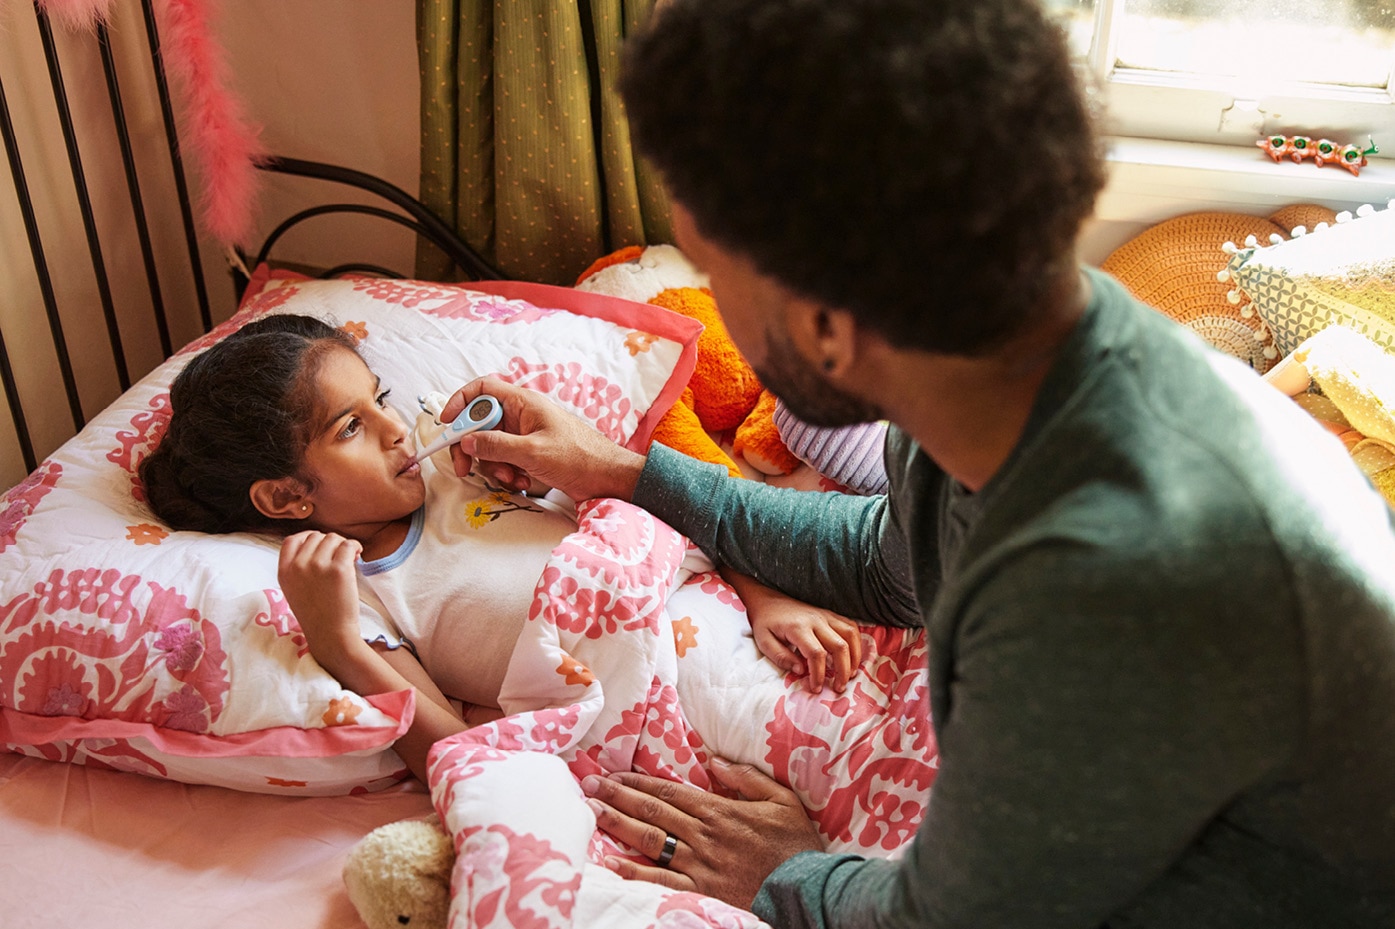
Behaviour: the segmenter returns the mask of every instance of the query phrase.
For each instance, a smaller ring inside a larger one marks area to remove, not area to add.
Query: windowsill
[[[1153,223],[1185,212],[1209,209],[1264,214],[1284,205],[1303,202],[1319,203],[1336,210],[1354,210],[1367,202],[1382,208],[1395,196],[1395,159],[1376,157],[1355,176],[1339,166],[1318,167],[1313,163],[1274,162],[1257,148],[1118,137],[1109,138],[1110,180],[1097,205],[1095,218],[1104,222]]]

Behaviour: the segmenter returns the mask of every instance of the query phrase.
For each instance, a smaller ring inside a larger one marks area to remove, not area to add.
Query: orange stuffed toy
[[[682,397],[659,422],[652,438],[693,457],[720,464],[734,476],[744,476],[733,455],[764,475],[789,474],[801,463],[787,448],[774,424],[775,397],[763,388],[754,372],[732,342],[705,279],[673,245],[627,247],[595,261],[577,280],[578,289],[649,303],[698,320],[705,328],[699,339],[695,371]],[[731,441],[732,455],[727,454],[714,436]]]

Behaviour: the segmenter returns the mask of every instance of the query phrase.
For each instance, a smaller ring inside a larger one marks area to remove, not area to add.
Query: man
[[[1074,239],[1103,181],[1102,158],[1061,37],[1029,0],[673,0],[628,47],[622,86],[635,136],[671,191],[677,244],[707,272],[730,333],[769,387],[799,416],[825,426],[889,419],[887,497],[793,493],[739,480],[656,445],[646,458],[614,447],[536,395],[488,378],[461,389],[443,415],[486,390],[504,399],[506,431],[467,437],[455,459],[517,487],[534,479],[578,497],[628,497],[673,524],[724,564],[863,622],[925,625],[941,768],[916,838],[895,863],[826,853],[792,794],[746,767],[716,765],[730,799],[631,774],[585,782],[601,827],[655,859],[654,867],[615,862],[618,873],[718,895],[779,926],[1088,927],[1395,926],[1395,539],[1388,510],[1339,447],[1284,397],[1075,260]]]

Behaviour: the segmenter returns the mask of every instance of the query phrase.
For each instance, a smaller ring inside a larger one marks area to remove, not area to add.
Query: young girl
[[[414,774],[425,782],[426,754],[433,742],[498,713],[498,695],[508,661],[527,616],[535,582],[558,542],[576,527],[571,519],[529,497],[497,490],[414,458],[417,443],[349,335],[317,319],[275,314],[252,322],[191,360],[171,386],[172,417],[163,440],[139,467],[150,505],[175,530],[269,532],[283,537],[278,579],[315,659],[347,689],[366,695],[416,688],[416,717],[394,747]],[[804,674],[815,691],[827,677],[839,691],[861,658],[857,626],[840,616],[800,604],[745,577],[725,575],[745,601],[760,650],[787,671]],[[468,706],[463,717],[446,695]]]

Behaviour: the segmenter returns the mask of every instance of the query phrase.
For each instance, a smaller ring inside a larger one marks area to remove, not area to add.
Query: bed
[[[451,925],[755,925],[755,917],[706,898],[619,879],[598,864],[604,854],[631,854],[596,829],[577,785],[586,774],[633,769],[709,787],[705,765],[714,754],[756,764],[798,791],[832,848],[894,856],[918,827],[935,771],[922,639],[914,632],[867,629],[864,664],[847,692],[810,694],[756,652],[739,600],[674,531],[628,504],[601,500],[578,507],[576,531],[561,543],[535,585],[534,613],[505,680],[504,718],[437,744],[429,786],[412,781],[390,746],[412,718],[411,693],[352,695],[315,665],[275,584],[275,544],[266,538],[172,533],[147,508],[135,469],[168,422],[168,383],[188,358],[254,317],[298,311],[329,318],[352,334],[399,399],[447,391],[489,371],[546,392],[619,442],[643,448],[692,377],[701,326],[660,306],[608,292],[507,281],[401,190],[350,169],[274,157],[262,167],[353,186],[383,197],[385,206],[323,205],[288,218],[258,253],[235,256],[239,311],[216,326],[200,298],[201,332],[180,347],[148,246],[149,196],[131,184],[132,224],[114,235],[141,241],[155,336],[129,345],[129,325],[110,323],[111,364],[120,370],[115,398],[84,394],[83,365],[60,313],[8,108],[0,122],[73,429],[47,454],[36,453],[50,419],[28,415],[16,376],[34,342],[0,342],[0,369],[24,476],[0,497],[0,908],[5,926],[360,926],[340,874],[349,851],[378,825],[416,817],[441,823],[454,840]],[[345,209],[404,225],[443,249],[468,283],[410,281],[360,255],[318,278],[271,267],[267,252],[289,227]],[[207,289],[158,53],[153,64],[169,139],[176,211],[183,225],[195,295]],[[115,261],[102,261],[102,233],[89,220],[102,176],[73,153],[78,205],[103,295],[124,282]],[[102,55],[121,133],[118,69],[101,26],[91,38]],[[58,107],[62,108],[60,54],[47,47]],[[146,374],[125,358],[150,348],[161,346]],[[143,6],[149,47],[158,50],[158,26],[148,3]],[[807,470],[784,480],[801,487],[827,485]],[[36,17],[48,47],[52,26]]]

